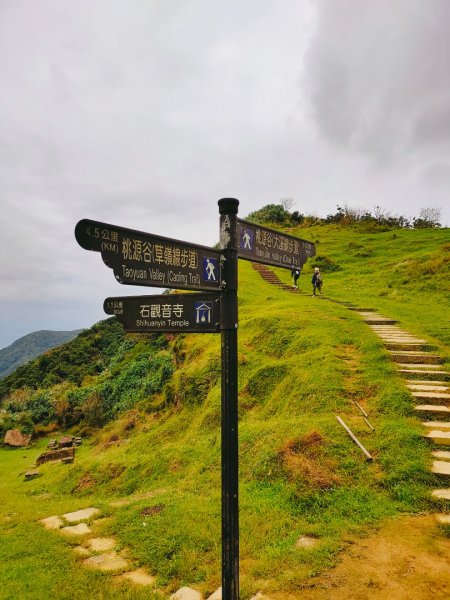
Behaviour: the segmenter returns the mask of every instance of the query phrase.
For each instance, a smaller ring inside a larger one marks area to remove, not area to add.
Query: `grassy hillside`
[[[34,332],[20,338],[7,347],[0,349],[0,379],[11,373],[20,366],[47,351],[71,340],[79,334],[83,330],[63,331],[51,331],[43,330]]]
[[[0,450],[2,509],[0,563],[0,597],[42,598],[42,592],[60,598],[81,594],[88,598],[108,598],[120,592],[122,598],[144,598],[144,593],[113,582],[111,577],[80,569],[68,543],[55,533],[44,531],[36,520],[87,506],[98,506],[109,517],[102,530],[118,539],[136,565],[141,565],[158,578],[158,586],[167,594],[185,584],[210,594],[220,585],[220,335],[193,335],[162,338],[123,336],[111,319],[95,327],[85,340],[88,362],[80,362],[71,378],[55,372],[59,352],[54,350],[52,368],[34,366],[29,372],[34,389],[23,389],[28,371],[21,372],[21,379],[5,379],[2,406],[12,414],[34,415],[31,399],[43,391],[58,420],[64,418],[64,405],[79,408],[72,430],[94,433],[71,465],[44,465],[41,477],[28,483],[17,477],[45,446],[45,439],[28,451]],[[429,487],[439,484],[429,470],[430,452],[422,439],[419,420],[413,415],[411,398],[380,341],[357,315],[338,303],[286,292],[266,284],[247,262],[240,262],[239,399],[240,418],[241,596],[247,598],[260,589],[299,593],[310,577],[334,564],[340,552],[354,536],[364,536],[389,516],[435,510],[429,500]],[[444,357],[449,358],[448,230],[404,231],[365,234],[331,225],[291,231],[317,243],[317,262],[324,266],[324,293],[332,298],[376,307],[437,346]],[[337,423],[336,414],[343,418],[375,457],[370,464]],[[368,428],[351,400],[357,400],[369,413],[376,432]],[[318,538],[314,550],[298,547],[295,542],[303,535]],[[308,293],[312,264],[305,267],[299,283]],[[279,275],[288,282],[289,272],[279,270]],[[96,418],[106,425],[96,432]],[[50,373],[61,378],[53,386]]]
[[[307,229],[290,229],[294,234],[301,235],[317,243],[317,261],[325,266],[329,263],[320,257],[331,258],[332,264],[327,270],[338,267],[338,271],[330,271],[326,277],[326,292],[331,298],[350,301],[364,305],[373,305],[384,313],[400,319],[409,330],[431,335],[448,347],[450,343],[450,321],[448,314],[450,299],[450,229],[425,229],[421,230],[399,229],[388,231],[361,232],[337,225],[311,227]]]

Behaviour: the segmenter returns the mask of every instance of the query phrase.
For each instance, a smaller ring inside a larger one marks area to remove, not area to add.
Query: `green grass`
[[[430,450],[421,438],[419,420],[413,415],[411,398],[383,346],[359,316],[342,305],[306,295],[289,294],[265,283],[246,261],[240,264],[239,392],[241,596],[246,599],[262,588],[294,592],[307,584],[308,578],[332,566],[349,536],[366,536],[387,517],[435,510],[429,500],[429,490],[439,482],[430,472]],[[116,538],[122,548],[127,548],[134,566],[140,565],[158,578],[158,586],[166,596],[182,585],[194,586],[206,596],[220,586],[220,336],[190,335],[170,341],[168,351],[176,355],[177,368],[165,389],[107,425],[79,449],[74,465],[44,465],[41,478],[26,483],[20,475],[46,445],[44,440],[30,450],[0,450],[1,533],[0,597],[63,598],[79,594],[86,598],[144,598],[144,591],[116,582],[111,575],[94,573],[81,567],[67,540],[42,528],[37,519],[89,506],[97,506],[110,518],[103,526],[103,532]],[[333,299],[371,306],[399,320],[403,327],[429,340],[448,360],[448,251],[444,249],[446,231],[433,230],[364,234],[329,226],[296,231],[303,238],[319,239],[318,253],[330,258],[341,269],[324,273],[324,293]],[[335,415],[341,416],[375,458],[370,464],[338,423]],[[296,541],[302,534],[317,537],[320,543],[313,551],[296,547]],[[358,401],[369,412],[375,433],[368,428],[352,400]],[[142,350],[140,341],[115,366],[132,361]],[[305,266],[299,286],[310,292],[308,270]],[[111,501],[126,498],[132,503],[114,508]],[[279,271],[280,277],[289,282],[289,272]],[[420,265],[422,272],[414,278],[411,274]]]

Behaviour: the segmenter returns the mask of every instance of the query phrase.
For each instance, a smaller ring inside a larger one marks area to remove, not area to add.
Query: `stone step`
[[[422,340],[418,340],[414,338],[406,338],[400,339],[396,336],[397,337],[391,337],[379,336],[384,344],[387,346],[391,344],[395,344],[398,345],[398,348],[387,348],[389,349],[402,351],[403,350],[426,352],[434,349]],[[407,347],[410,346],[410,348]]]
[[[439,523],[443,525],[450,525],[450,514],[442,513],[436,515],[436,518]]]
[[[375,331],[381,335],[394,335],[411,338],[418,338],[409,332],[402,329],[396,325],[383,325],[371,324],[370,326],[373,331]]]
[[[402,330],[396,327],[390,327],[390,328],[378,326],[370,325],[370,328],[375,332],[382,337],[392,337],[410,340],[421,340],[423,339],[418,337]]]
[[[403,375],[410,377],[418,377],[416,378],[428,377],[431,379],[438,379],[447,381],[450,377],[448,372],[444,371],[435,370],[431,370],[430,365],[427,365],[427,369],[421,368],[420,369],[421,365],[409,365],[406,369],[404,364],[395,363],[400,367],[404,368],[399,368],[398,372]]]
[[[406,382],[407,386],[411,385],[412,386],[417,386],[421,385],[426,386],[436,386],[443,389],[447,390],[450,389],[447,383],[447,382],[440,380],[421,380],[415,379],[413,380],[406,380]]]
[[[373,312],[377,309],[371,308],[365,308],[357,307],[351,306],[353,307],[349,307],[349,310],[366,313],[364,312]]]
[[[445,451],[437,450],[439,451],[434,451],[432,452],[432,456],[437,459],[444,460],[450,460],[450,451]]]
[[[400,328],[401,327],[396,324],[386,325],[378,324],[380,325],[374,324],[370,325],[371,328],[377,331],[389,333],[397,333],[410,336],[412,335],[411,333]]]
[[[373,325],[368,325],[375,333],[381,337],[393,338],[412,339],[417,339],[397,329],[382,329]]]
[[[442,422],[424,421],[426,422],[422,422],[422,425],[430,429],[438,429],[442,431],[450,431],[450,422]]]
[[[426,352],[403,350],[395,350],[397,351],[388,350],[394,360],[399,363],[417,364],[438,365],[442,363],[442,360],[440,356]]]
[[[365,319],[364,317],[364,322],[370,325],[381,324],[393,324],[397,323],[397,321],[393,319],[391,319],[380,317],[379,318],[375,317],[366,317]]]
[[[419,340],[416,338],[400,338],[397,336],[384,336],[378,334],[381,339],[385,345],[390,344],[397,344],[401,346],[408,345],[413,346],[412,350],[417,350],[420,348],[425,348],[426,351],[429,347],[423,340]],[[399,348],[400,350],[406,348]]]
[[[427,350],[431,348],[428,345],[420,342],[410,341],[403,341],[396,339],[391,339],[385,342],[385,346],[388,350],[392,351],[405,350],[412,351],[423,350]]]
[[[450,389],[444,382],[432,382],[431,384],[425,383],[415,383],[411,382],[406,384],[406,387],[412,391],[419,392],[419,391],[428,392],[449,393]]]
[[[417,370],[428,371],[436,373],[440,372],[447,373],[443,371],[441,365],[435,364],[423,363],[425,364],[419,363],[400,363],[396,361],[396,364],[398,364],[404,368],[412,371]]]
[[[384,344],[397,344],[401,345],[406,344],[414,344],[418,341],[414,338],[409,338],[403,337],[396,335],[386,335],[375,332]],[[413,348],[416,349],[416,346]]]
[[[431,416],[438,419],[444,419],[450,417],[450,408],[446,406],[425,404],[423,405],[418,405],[413,408],[419,414],[425,416]]]
[[[185,586],[180,589],[170,596],[170,600],[202,600],[202,595],[197,591],[191,588]]]
[[[397,325],[379,325],[373,324],[370,326],[375,332],[376,330],[379,334],[388,335],[398,335],[404,337],[414,338],[419,339],[416,335],[409,332],[403,329]]]
[[[450,431],[433,430],[424,436],[425,438],[431,440],[434,444],[439,445],[450,446]]]
[[[431,469],[434,474],[437,474],[443,477],[450,477],[450,463],[446,461],[435,460],[432,465],[432,469]]]
[[[412,335],[408,332],[403,330],[398,326],[396,321],[386,317],[374,315],[370,316],[369,313],[365,318],[370,320],[371,319],[386,321],[387,319],[388,323],[383,324],[374,322],[368,325],[375,331],[381,333],[389,334]]]
[[[445,488],[443,489],[437,489],[432,491],[431,494],[432,498],[436,500],[449,500],[450,502],[450,488]]]
[[[114,551],[110,552],[93,556],[84,560],[83,564],[92,568],[97,569],[101,571],[115,571],[122,570],[128,567],[128,563],[126,559],[123,558]]]
[[[414,345],[414,350],[418,349],[419,347],[424,345],[424,341],[417,338],[409,337],[405,337],[397,335],[390,335],[382,334],[375,332],[378,336],[382,340],[384,344],[390,344],[388,343],[403,345],[407,344]]]
[[[431,404],[435,403],[436,404],[443,404],[450,403],[450,394],[435,392],[417,391],[413,391],[412,394],[413,398],[428,400]]]

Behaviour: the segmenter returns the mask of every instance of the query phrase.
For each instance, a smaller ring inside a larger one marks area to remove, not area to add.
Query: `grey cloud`
[[[450,151],[450,94],[441,99],[433,105],[428,106],[422,113],[418,115],[414,128],[413,137],[414,141],[421,145],[430,144],[434,145],[445,144]]]
[[[305,83],[319,130],[326,139],[334,144],[382,160],[389,160],[427,146],[439,146],[450,141],[448,102],[450,95],[450,70],[447,65],[450,54],[450,37],[447,32],[450,19],[450,4],[444,0],[425,2],[418,0],[370,0],[363,2],[356,0],[319,0],[317,28],[307,55]]]
[[[421,174],[421,178],[426,182],[432,185],[445,187],[447,193],[450,185],[450,163],[442,162],[437,162],[427,166],[422,170]]]

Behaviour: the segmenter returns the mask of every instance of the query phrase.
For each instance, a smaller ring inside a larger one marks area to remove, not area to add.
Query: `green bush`
[[[327,256],[323,255],[317,255],[313,261],[313,266],[320,268],[322,272],[335,272],[341,270],[340,265],[336,263],[333,259]]]
[[[102,400],[103,408],[108,419],[120,412],[130,409],[138,402],[153,394],[161,391],[165,382],[169,379],[173,371],[172,358],[166,354],[160,353],[155,355],[148,354],[140,356],[120,373],[116,378],[107,380],[99,390]]]
[[[282,205],[272,204],[268,204],[262,208],[249,214],[247,218],[249,220],[256,223],[275,223],[282,224],[290,220],[290,214]]]
[[[26,408],[30,413],[32,421],[36,424],[39,423],[46,425],[50,422],[55,419],[55,410],[50,398],[50,393],[45,391],[41,391],[33,396],[27,403]]]

